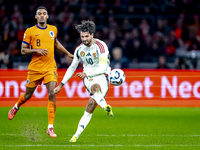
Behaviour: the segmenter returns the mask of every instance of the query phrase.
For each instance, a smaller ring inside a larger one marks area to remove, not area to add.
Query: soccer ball
[[[110,83],[116,86],[118,86],[122,84],[125,80],[125,76],[124,72],[120,69],[115,69],[111,70],[111,72],[109,74],[109,79]]]

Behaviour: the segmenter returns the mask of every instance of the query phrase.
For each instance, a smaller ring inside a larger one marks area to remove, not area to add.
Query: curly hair
[[[82,24],[76,25],[75,24],[75,28],[79,33],[84,32],[89,32],[90,34],[94,34],[96,30],[96,26],[94,22],[92,21],[86,20],[88,21],[84,20],[80,23]]]

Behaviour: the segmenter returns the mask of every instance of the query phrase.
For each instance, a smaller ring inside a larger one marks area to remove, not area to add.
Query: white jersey
[[[88,77],[101,75],[104,74],[108,73],[111,69],[109,66],[110,62],[109,57],[109,51],[107,45],[102,41],[98,39],[94,39],[94,40],[93,44],[89,47],[88,47],[83,44],[79,45],[75,50],[74,54],[74,58],[71,65],[70,66],[65,74],[65,75],[62,81],[64,84],[69,80],[74,73],[80,61],[82,60],[83,64],[83,71]]]

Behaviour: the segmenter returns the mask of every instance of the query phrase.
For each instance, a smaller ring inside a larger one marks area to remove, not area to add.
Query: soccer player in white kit
[[[109,82],[106,74],[110,73],[111,68],[109,66],[110,63],[109,58],[109,53],[107,45],[102,41],[93,37],[96,30],[96,27],[93,21],[81,21],[83,22],[79,25],[74,26],[80,34],[80,39],[81,37],[82,44],[80,45],[75,49],[73,62],[67,70],[60,84],[54,89],[54,93],[57,94],[61,89],[66,82],[71,78],[75,71],[78,65],[81,60],[83,61],[83,72],[80,72],[75,75],[79,77],[84,80],[84,84],[86,88],[90,94],[91,95],[86,106],[85,111],[82,117],[79,122],[78,127],[76,132],[70,140],[69,142],[76,142],[78,138],[83,131],[86,127],[90,120],[92,116],[92,114],[95,109],[97,105],[100,105],[106,112],[109,117],[113,116],[112,107],[108,105],[104,98],[106,96],[109,86]]]

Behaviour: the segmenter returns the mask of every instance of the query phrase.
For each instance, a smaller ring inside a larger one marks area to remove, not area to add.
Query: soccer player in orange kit
[[[62,45],[57,39],[57,29],[55,26],[47,24],[48,14],[47,9],[42,6],[37,8],[35,17],[37,20],[37,24],[34,26],[27,29],[24,34],[23,41],[21,47],[21,52],[23,55],[28,54],[33,54],[32,59],[28,67],[28,72],[25,93],[20,96],[17,102],[13,108],[9,111],[8,115],[8,119],[12,120],[19,109],[21,105],[31,98],[37,86],[43,82],[45,84],[48,91],[48,97],[49,99],[47,108],[48,116],[48,125],[47,134],[51,137],[58,137],[54,132],[53,126],[56,110],[56,102],[55,98],[54,89],[57,83],[57,66],[54,57],[54,47],[66,54],[73,59],[73,55],[65,49]]]

